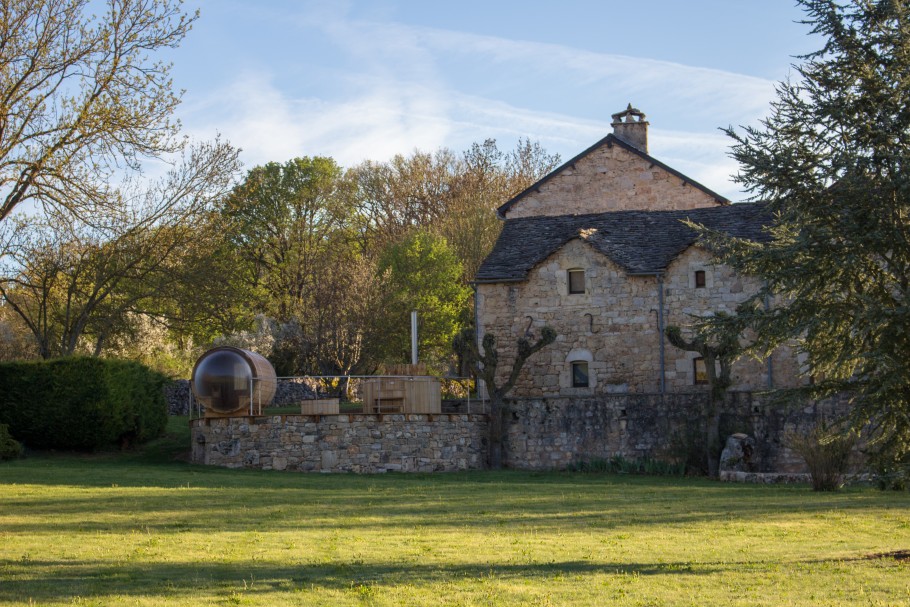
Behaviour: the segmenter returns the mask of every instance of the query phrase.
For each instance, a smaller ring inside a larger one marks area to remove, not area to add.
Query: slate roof
[[[703,185],[626,142],[611,133],[561,165],[533,184],[507,201],[496,210],[499,217],[505,219],[509,210],[531,191],[539,190],[540,186],[561,173],[565,168],[570,166],[574,168],[575,164],[582,158],[603,145],[616,145],[646,160],[653,165],[658,166],[689,184],[701,190],[714,199],[720,205],[729,205],[731,201]]]
[[[734,236],[764,243],[771,238],[762,228],[771,223],[771,217],[761,203],[740,203],[725,206],[688,210],[662,211],[618,211],[594,214],[526,217],[507,220],[493,249],[481,265],[475,279],[477,283],[521,281],[527,279],[528,272],[574,238],[582,238],[630,274],[651,274],[663,272],[675,257],[697,241],[697,233],[681,222],[687,219]]]

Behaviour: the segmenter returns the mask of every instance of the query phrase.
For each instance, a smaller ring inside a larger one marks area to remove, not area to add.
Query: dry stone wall
[[[605,395],[583,398],[517,399],[509,401],[505,424],[504,461],[508,467],[523,469],[562,469],[574,463],[609,459],[617,455],[630,460],[655,459],[666,461],[679,460],[692,447],[700,448],[703,432],[697,423],[704,406],[704,394],[628,394],[624,395]],[[790,433],[804,433],[814,426],[821,417],[830,420],[847,413],[846,402],[831,401],[792,408],[771,405],[761,397],[748,392],[728,393],[720,424],[722,436],[741,433],[754,437],[756,448],[745,468],[748,473],[800,474],[806,471],[804,461],[787,446],[786,436]]]
[[[192,462],[235,468],[245,467],[272,470],[372,473],[395,471],[404,472],[435,472],[483,468],[486,445],[487,417],[480,415],[377,415],[352,414],[348,415],[299,415],[253,416],[201,419],[192,421]]]
[[[315,472],[352,472],[356,473],[457,471],[484,468],[488,433],[488,419],[486,415],[289,415],[200,419],[192,421],[192,462],[226,467]],[[504,463],[509,468],[538,470],[563,469],[572,464],[621,457],[631,460],[654,459],[669,461],[684,459],[688,449],[700,450],[703,430],[697,423],[706,400],[705,394],[612,394],[578,398],[513,399],[507,402],[504,418]],[[744,474],[773,473],[794,478],[806,469],[801,459],[787,447],[786,435],[806,432],[823,418],[829,421],[847,413],[845,402],[812,403],[800,408],[775,407],[753,393],[729,393],[721,420],[722,436],[739,433],[753,437],[755,446],[750,459],[737,468]]]
[[[678,210],[715,206],[719,204],[715,198],[676,175],[621,146],[604,143],[575,161],[575,165],[568,165],[536,188],[526,193],[506,214],[509,219],[521,217],[595,213],[637,209],[660,210]]]

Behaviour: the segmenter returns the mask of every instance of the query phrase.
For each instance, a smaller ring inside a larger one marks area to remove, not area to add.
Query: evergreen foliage
[[[800,0],[815,34],[823,36],[826,44],[795,67],[799,79],[780,83],[770,116],[757,127],[726,131],[735,141],[731,155],[742,165],[737,180],[758,200],[764,200],[776,219],[769,243],[746,242],[703,230],[704,237],[725,264],[762,279],[764,286],[733,318],[719,321],[738,334],[751,327],[756,337],[752,352],[764,356],[782,343],[792,342],[808,357],[804,373],[813,379],[801,395],[817,399],[839,393],[854,395],[853,427],[870,429],[879,453],[906,453],[910,442],[910,170],[910,4],[900,0],[866,1]]]
[[[0,423],[8,424],[13,435],[30,447],[89,450],[115,443],[144,442],[161,435],[167,422],[167,414],[163,391],[166,378],[135,362],[84,357],[0,364],[0,385],[5,386],[0,396]]]

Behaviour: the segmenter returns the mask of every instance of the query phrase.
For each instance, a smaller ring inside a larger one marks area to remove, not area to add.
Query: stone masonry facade
[[[508,212],[509,218],[564,214],[579,214],[647,208],[653,210],[691,209],[718,205],[717,198],[694,186],[693,182],[670,172],[643,157],[631,152],[619,144],[597,146],[588,154],[565,166],[537,188],[530,190]]]
[[[662,374],[666,392],[707,391],[707,386],[695,384],[695,353],[682,351],[669,344],[660,330],[658,311],[663,304],[663,324],[686,327],[697,316],[731,311],[759,287],[753,279],[735,275],[728,267],[714,264],[709,253],[698,247],[687,248],[668,268],[664,276],[631,276],[579,238],[571,241],[530,272],[526,281],[504,284],[477,284],[477,303],[482,312],[481,338],[488,330],[496,334],[501,363],[499,371],[505,377],[516,354],[517,340],[529,331],[533,334],[546,324],[556,331],[558,340],[529,359],[522,371],[513,394],[526,397],[580,396],[623,392],[658,393]],[[741,359],[733,366],[733,390],[757,390],[796,384],[794,355],[785,348],[771,355],[771,378],[767,360]],[[589,387],[572,388],[571,362],[580,360],[588,361]],[[566,283],[569,268],[584,268],[585,293],[569,294]],[[704,272],[706,286],[695,288],[695,272]],[[662,303],[658,288],[665,289]],[[663,364],[661,368],[661,345],[663,341]]]
[[[501,362],[497,370],[502,382],[510,373],[519,338],[539,335],[542,327],[551,326],[558,340],[536,354],[526,364],[511,395],[518,397],[588,397],[606,394],[707,392],[706,373],[698,354],[673,347],[665,337],[666,327],[679,325],[685,338],[691,338],[690,328],[697,318],[732,311],[760,290],[760,282],[717,262],[687,222],[693,222],[752,242],[766,242],[770,237],[764,227],[774,220],[760,203],[734,204],[647,154],[647,123],[642,112],[630,107],[614,116],[614,132],[498,208],[505,225],[494,248],[481,265],[475,278],[478,345],[489,332],[496,337]],[[732,366],[732,390],[753,391],[800,385],[800,363],[793,348],[781,347],[763,361],[743,357]]]

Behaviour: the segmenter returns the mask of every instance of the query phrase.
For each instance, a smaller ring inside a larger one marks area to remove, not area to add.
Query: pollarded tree
[[[729,328],[729,314],[720,312],[706,320],[698,320],[692,328],[693,335],[689,340],[683,337],[682,329],[677,326],[668,326],[665,334],[672,345],[682,350],[696,352],[703,358],[709,389],[706,405],[702,413],[703,421],[705,425],[705,463],[710,476],[717,476],[721,446],[719,429],[720,423],[720,406],[723,402],[724,396],[731,383],[731,367],[742,351],[738,332]]]
[[[490,419],[488,453],[488,463],[491,468],[498,469],[502,466],[503,420],[504,399],[514,386],[527,360],[537,352],[556,340],[557,334],[550,326],[544,326],[539,337],[532,344],[528,337],[522,337],[517,341],[516,355],[505,381],[499,384],[497,376],[500,360],[494,333],[487,332],[482,339],[482,348],[478,347],[474,328],[463,329],[453,341],[453,349],[471,369],[476,376],[484,381],[490,400]]]
[[[58,211],[65,209],[88,220],[92,211],[114,202],[106,185],[124,166],[137,169],[142,159],[177,151],[183,144],[177,136],[178,123],[171,119],[180,97],[172,88],[168,64],[152,61],[155,52],[178,46],[196,18],[182,12],[179,0],[108,0],[102,4],[84,0],[10,0],[0,5],[0,220],[6,218],[17,206],[30,199]]]
[[[704,236],[723,261],[764,281],[764,287],[739,314],[739,327],[753,327],[757,338],[754,350],[764,353],[791,339],[808,355],[808,370],[816,381],[804,391],[816,398],[843,392],[855,396],[853,420],[858,428],[871,421],[878,430],[879,448],[896,456],[910,449],[910,236],[910,6],[903,0],[799,0],[815,33],[824,37],[824,46],[797,66],[798,81],[780,83],[770,116],[757,127],[726,131],[735,141],[731,154],[742,165],[736,180],[767,205],[776,218],[768,244],[752,243],[706,232]],[[764,307],[765,297],[774,297],[774,306]]]

